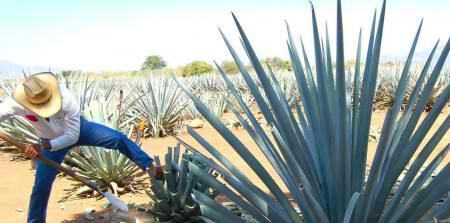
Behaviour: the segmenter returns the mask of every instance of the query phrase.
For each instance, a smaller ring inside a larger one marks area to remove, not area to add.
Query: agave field
[[[117,194],[145,188],[152,208],[150,212],[161,221],[189,222],[432,222],[450,218],[450,163],[442,163],[450,148],[448,141],[444,149],[437,146],[444,138],[450,126],[449,114],[442,111],[449,108],[450,90],[450,66],[446,63],[450,49],[450,40],[435,43],[425,63],[419,65],[413,62],[422,27],[421,21],[415,35],[411,37],[411,47],[404,62],[392,65],[380,63],[386,5],[384,1],[379,15],[375,12],[368,36],[367,47],[362,46],[363,38],[360,32],[355,55],[344,55],[344,35],[353,35],[344,32],[340,0],[337,0],[336,55],[332,55],[330,35],[321,36],[314,9],[311,5],[311,16],[314,54],[308,55],[301,40],[292,33],[287,22],[287,46],[293,71],[275,71],[261,63],[237,16],[233,16],[244,49],[253,69],[249,72],[225,34],[220,31],[226,46],[241,72],[236,75],[227,75],[216,62],[217,74],[186,77],[159,75],[144,71],[135,77],[91,75],[74,72],[66,76],[59,75],[60,83],[71,89],[79,100],[82,112],[86,118],[119,130],[139,144],[143,138],[176,137],[179,143],[168,149],[165,157],[155,157],[156,164],[164,169],[164,180],[150,179],[150,184],[144,183],[144,174],[128,159],[116,151],[89,147],[75,148],[64,162],[80,175]],[[206,121],[249,166],[270,192],[259,187],[210,141],[189,124],[194,120]],[[6,122],[0,123],[0,129],[18,138],[24,143],[32,143],[38,140],[31,125],[21,117],[14,117]],[[371,119],[376,109],[386,113],[372,163],[368,164],[368,143],[371,132]],[[268,161],[264,164],[230,128],[237,126],[245,130]],[[15,80],[0,81],[1,90],[6,98],[19,82]],[[203,148],[199,149],[177,137],[185,130]],[[447,116],[431,137],[426,137],[440,115]],[[267,164],[274,169],[281,181],[275,181],[266,169]],[[356,64],[345,67],[345,59],[356,57]],[[232,122],[223,118],[226,113],[234,115]],[[262,114],[263,125],[256,114]],[[12,149],[5,144],[1,149]],[[430,155],[438,150],[436,157]],[[436,51],[443,44],[442,51]],[[230,201],[225,206],[223,200]]]

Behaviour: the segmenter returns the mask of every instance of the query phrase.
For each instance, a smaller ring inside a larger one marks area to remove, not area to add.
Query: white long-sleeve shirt
[[[11,97],[6,98],[4,102],[0,104],[0,122],[13,115],[18,115],[24,117],[35,127],[37,136],[41,138],[49,139],[52,150],[59,150],[65,148],[74,144],[78,141],[80,133],[80,115],[81,117],[80,107],[75,97],[68,89],[61,85],[60,87],[62,98],[62,109],[56,114],[48,118],[41,117],[18,103]]]

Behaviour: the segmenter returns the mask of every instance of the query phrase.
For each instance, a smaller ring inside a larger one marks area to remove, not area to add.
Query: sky
[[[204,60],[208,62],[227,60],[232,59],[217,29],[221,28],[241,55],[245,56],[239,42],[239,37],[230,12],[234,12],[237,16],[260,58],[271,56],[288,57],[286,42],[287,35],[284,20],[288,21],[295,37],[302,36],[308,52],[312,49],[311,12],[308,0],[229,0],[225,1],[201,0],[64,0],[28,0],[0,0],[0,59],[23,65],[33,65],[69,69],[81,69],[89,71],[115,71],[139,69],[146,56],[153,54],[160,54],[172,68],[196,60]],[[421,51],[431,48],[438,39],[444,44],[450,36],[449,22],[450,18],[450,0],[388,0],[382,51],[382,56],[406,57],[420,21],[424,17],[424,25],[417,49]],[[359,28],[363,30],[363,48],[366,48],[372,18],[375,8],[381,9],[382,0],[342,0],[344,15],[345,57],[350,59],[355,57]],[[336,0],[311,0],[315,6],[321,33],[325,32],[325,21],[328,25],[331,39],[335,41],[336,7]]]

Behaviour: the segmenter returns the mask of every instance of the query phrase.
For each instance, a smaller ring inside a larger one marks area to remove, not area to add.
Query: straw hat
[[[62,104],[62,99],[57,78],[53,73],[47,72],[43,72],[32,75],[26,78],[24,82],[16,88],[13,94],[13,98],[20,104],[38,115],[42,117],[47,118],[55,114],[61,110]]]

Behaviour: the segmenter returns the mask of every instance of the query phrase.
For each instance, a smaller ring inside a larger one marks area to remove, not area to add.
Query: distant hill
[[[30,74],[47,71],[58,72],[64,69],[56,68],[52,68],[41,66],[29,66],[19,65],[15,63],[3,60],[0,60],[0,79],[15,78],[19,78],[23,77],[23,73]]]
[[[422,61],[424,64],[428,58],[430,53],[431,53],[432,48],[428,49],[421,50],[416,52],[416,59]],[[436,62],[441,54],[444,48],[444,47],[441,42],[441,44],[437,48],[433,58],[433,62]],[[449,63],[450,61],[450,57],[448,56],[446,60],[446,63]]]
[[[428,49],[426,49],[416,50],[414,55],[413,62],[416,63],[420,64],[424,64],[428,58],[430,53],[431,53],[432,48]],[[401,61],[406,61],[408,55],[406,52],[405,54],[401,56],[397,55],[382,55],[381,59],[381,62],[394,61],[392,62]],[[438,59],[440,55],[444,48],[444,47],[445,46],[442,45],[438,46],[435,53],[433,57],[432,64],[434,64]],[[447,58],[446,63],[450,63],[450,56],[448,57]]]

